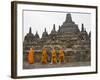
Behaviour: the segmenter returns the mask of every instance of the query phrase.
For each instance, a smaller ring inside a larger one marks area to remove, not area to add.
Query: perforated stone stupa
[[[59,28],[57,31],[56,28],[55,24],[53,24],[53,29],[52,29],[50,34],[48,34],[47,30],[45,29],[47,28],[45,28],[41,38],[39,36],[37,31],[35,35],[34,33],[33,35],[32,30],[30,26],[29,33],[26,34],[24,38],[23,44],[23,48],[24,60],[26,60],[26,57],[28,52],[30,48],[33,48],[35,51],[35,62],[40,62],[41,58],[41,52],[43,48],[46,48],[47,50],[47,54],[49,55],[48,62],[50,62],[51,56],[51,51],[53,48],[57,51],[61,49],[61,48],[63,49],[65,54],[65,58],[66,62],[82,62],[87,61],[87,62],[91,60],[90,53],[91,55],[91,33],[88,34],[85,28],[84,29],[84,25],[82,22],[81,30],[79,30],[78,25],[73,21],[70,13],[68,13],[65,20],[61,26],[58,26]]]

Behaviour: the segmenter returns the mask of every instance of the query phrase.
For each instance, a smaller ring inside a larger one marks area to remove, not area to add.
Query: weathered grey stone
[[[58,31],[56,31],[55,25],[54,23],[53,28],[50,34],[48,34],[47,30],[46,32],[46,27],[45,30],[42,35],[42,38],[39,38],[39,36],[37,32],[36,33],[34,37],[34,33],[33,35],[31,28],[29,29],[29,33],[27,33],[24,39],[23,46],[24,61],[26,59],[25,57],[29,50],[29,48],[31,48],[32,47],[35,51],[36,56],[35,59],[36,62],[40,62],[41,56],[41,52],[43,48],[46,48],[47,50],[48,58],[48,62],[52,61],[51,60],[51,51],[54,47],[55,48],[57,52],[58,50],[57,54],[60,54],[58,53],[61,48],[64,50],[65,56],[65,62],[71,63],[74,62],[79,62],[90,61],[91,59],[91,45],[90,47],[91,43],[91,37],[90,39],[91,33],[87,34],[87,32],[84,28],[84,24],[82,24],[82,27],[81,32],[79,29],[77,23],[76,25],[74,21],[72,21],[72,19],[71,15],[69,12],[66,17],[65,22],[60,26],[59,27]]]

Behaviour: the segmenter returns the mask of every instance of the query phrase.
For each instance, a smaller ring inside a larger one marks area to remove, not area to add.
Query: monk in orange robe
[[[55,64],[57,63],[57,59],[56,50],[54,48],[52,51],[52,57],[51,61],[54,65]]]
[[[42,52],[42,59],[41,60],[42,64],[47,64],[47,59],[48,57],[47,52],[45,47]]]
[[[64,62],[64,59],[65,57],[63,49],[60,49],[59,54],[59,61],[60,63]]]
[[[34,64],[34,51],[31,47],[28,54],[28,60],[29,64]]]

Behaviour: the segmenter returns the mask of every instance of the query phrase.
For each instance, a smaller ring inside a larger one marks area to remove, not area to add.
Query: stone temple
[[[81,29],[82,30],[79,30],[78,25],[73,21],[70,13],[68,13],[65,20],[61,26],[57,26],[60,28],[56,31],[55,24],[53,25],[53,29],[52,29],[50,34],[48,34],[47,30],[46,32],[46,28],[45,28],[41,38],[39,36],[37,31],[35,35],[34,33],[33,35],[32,30],[30,26],[29,33],[26,34],[24,38],[23,45],[23,52],[24,58],[23,56],[24,61],[26,61],[27,55],[28,52],[31,47],[34,49],[35,53],[35,62],[38,63],[41,61],[41,53],[43,48],[46,48],[47,49],[47,53],[49,57],[48,60],[49,63],[51,60],[51,51],[53,48],[57,51],[62,48],[64,50],[65,58],[65,62],[71,62],[69,63],[78,62],[90,62],[91,60],[91,56],[90,58],[91,52],[91,33],[90,31],[89,35],[84,27],[84,25],[82,22]]]

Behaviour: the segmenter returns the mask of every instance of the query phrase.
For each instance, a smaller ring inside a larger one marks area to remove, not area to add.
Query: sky
[[[54,23],[57,31],[59,27],[59,25],[61,26],[65,20],[66,19],[66,15],[71,12],[53,12],[51,11],[52,12],[44,11],[40,11],[28,10],[24,10],[23,13],[23,39],[24,37],[29,31],[30,26],[32,28],[32,32],[35,36],[36,30],[41,38],[42,34],[43,33],[45,28],[46,28],[47,32],[50,33],[53,27],[53,25]],[[86,27],[86,31],[89,33],[91,30],[91,14],[87,13],[80,13],[74,12],[72,13],[71,11],[72,20],[75,22],[75,25],[76,23],[81,31],[81,25],[83,22],[85,29]]]

